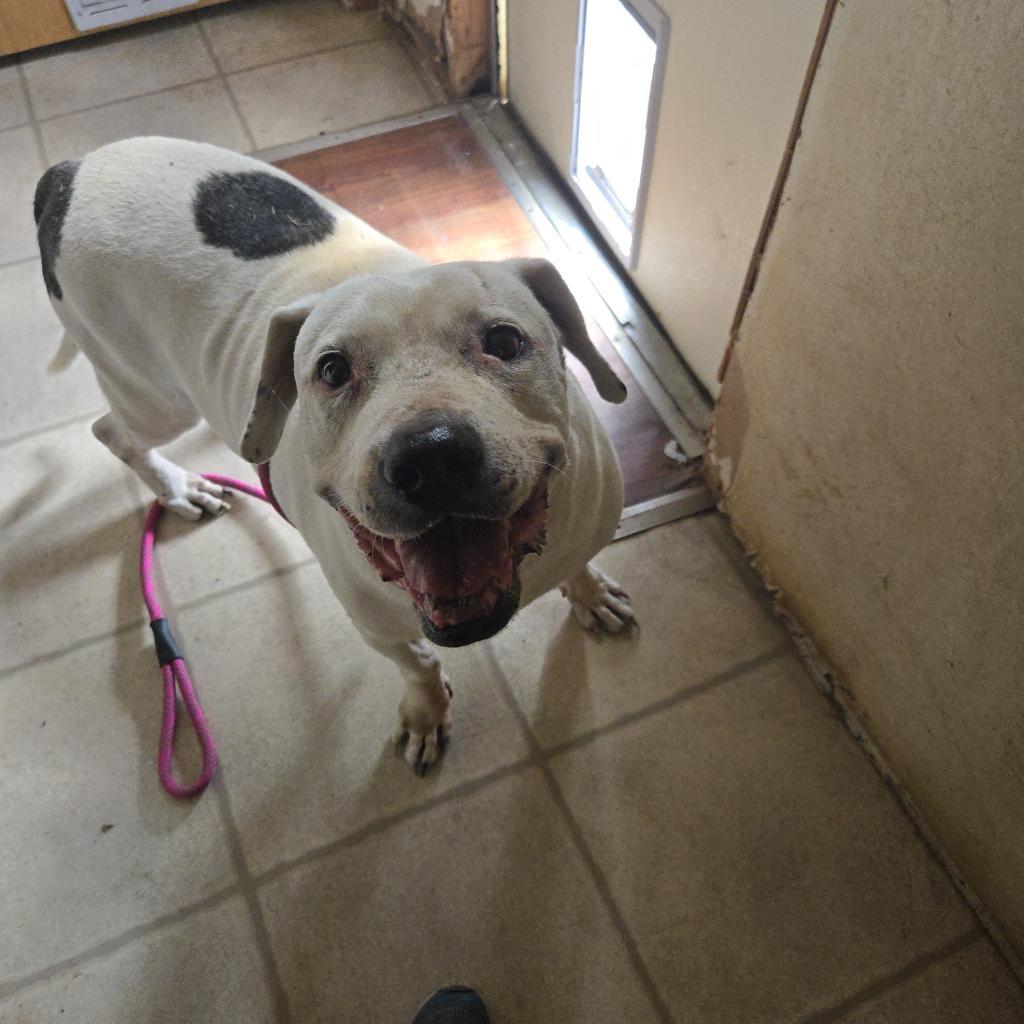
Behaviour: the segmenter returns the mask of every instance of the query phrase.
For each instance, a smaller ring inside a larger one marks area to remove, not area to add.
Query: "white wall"
[[[661,319],[687,362],[713,394],[718,394],[716,374],[747,267],[782,154],[824,5],[823,0],[789,0],[785,3],[757,3],[750,0],[660,0],[671,22],[670,45],[649,195],[634,279]],[[510,98],[516,112],[566,176],[571,145],[573,71],[578,15],[577,0],[508,0]]]

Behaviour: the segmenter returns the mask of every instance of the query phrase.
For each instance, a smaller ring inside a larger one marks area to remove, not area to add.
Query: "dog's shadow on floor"
[[[129,512],[97,525],[90,531],[57,532],[48,529],[44,521],[34,524],[32,537],[9,546],[5,558],[3,585],[7,592],[29,591],[36,589],[41,581],[50,581],[55,578],[80,576],[90,565],[118,558],[125,550],[125,538],[134,534],[141,536],[142,520],[136,513]],[[97,621],[95,635],[102,635],[141,617],[137,605],[134,615],[125,620],[118,615],[115,622]],[[65,516],[68,512],[57,513],[58,518]],[[88,501],[87,495],[81,500]]]
[[[640,638],[639,626],[615,635],[587,631],[578,622],[567,605],[560,618],[557,614],[551,617],[551,632],[547,635],[544,656],[532,701],[532,708],[527,706],[523,710],[542,745],[549,746],[585,730],[599,706],[599,687],[591,686],[591,666],[602,659],[612,667],[623,666],[623,672],[631,650]],[[506,675],[512,678],[516,670],[515,664],[502,664]],[[623,686],[629,685],[630,680],[625,678],[620,681]],[[516,695],[522,705],[528,698]]]
[[[101,505],[112,490],[121,492],[122,499],[128,497],[126,477],[121,473],[112,473],[105,485],[79,489],[77,480],[68,483],[65,478],[66,465],[62,453],[43,447],[32,452],[32,470],[21,491],[0,508],[0,528],[5,531],[3,587],[8,592],[28,591],[55,577],[80,575],[91,564],[118,557],[123,548],[125,535],[135,531],[128,524],[135,521],[136,513],[129,511],[84,528],[81,510]],[[99,623],[96,632],[102,633],[104,624]],[[117,505],[123,508],[126,502],[118,500]],[[137,521],[141,531],[141,516]]]
[[[588,679],[588,660],[592,653],[591,648],[605,639],[588,635],[575,619],[567,606],[547,640],[542,668],[540,674],[531,724],[542,723],[555,718],[572,718],[574,710],[589,702]]]
[[[52,490],[52,483],[45,475],[39,477],[20,494],[16,496],[13,502],[0,510],[0,529],[5,530],[12,528],[28,517],[45,502],[47,494]]]

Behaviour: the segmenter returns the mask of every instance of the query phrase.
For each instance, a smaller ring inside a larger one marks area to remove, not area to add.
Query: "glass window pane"
[[[636,209],[642,171],[648,113],[657,47],[654,39],[621,0],[587,0],[584,27],[576,169],[577,179],[590,178],[590,187],[602,192],[623,221],[630,226]]]

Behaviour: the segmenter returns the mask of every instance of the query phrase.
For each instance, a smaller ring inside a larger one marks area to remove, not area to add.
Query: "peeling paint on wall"
[[[383,0],[383,12],[406,31],[417,47],[431,63],[452,99],[464,98],[486,83],[489,77],[491,40],[491,14],[488,0]]]
[[[741,366],[737,363],[731,374],[729,388],[723,391],[716,405],[714,418],[709,436],[707,466],[710,487],[721,497],[727,493],[734,481],[742,460],[743,447],[749,426],[749,413]]]

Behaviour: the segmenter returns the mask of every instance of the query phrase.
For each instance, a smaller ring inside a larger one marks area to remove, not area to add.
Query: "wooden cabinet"
[[[63,0],[1,0],[0,5],[0,57],[104,31],[102,28],[88,33],[79,32],[73,24]],[[196,2],[166,14],[159,14],[135,20],[144,21],[220,3],[227,0],[196,0]]]

